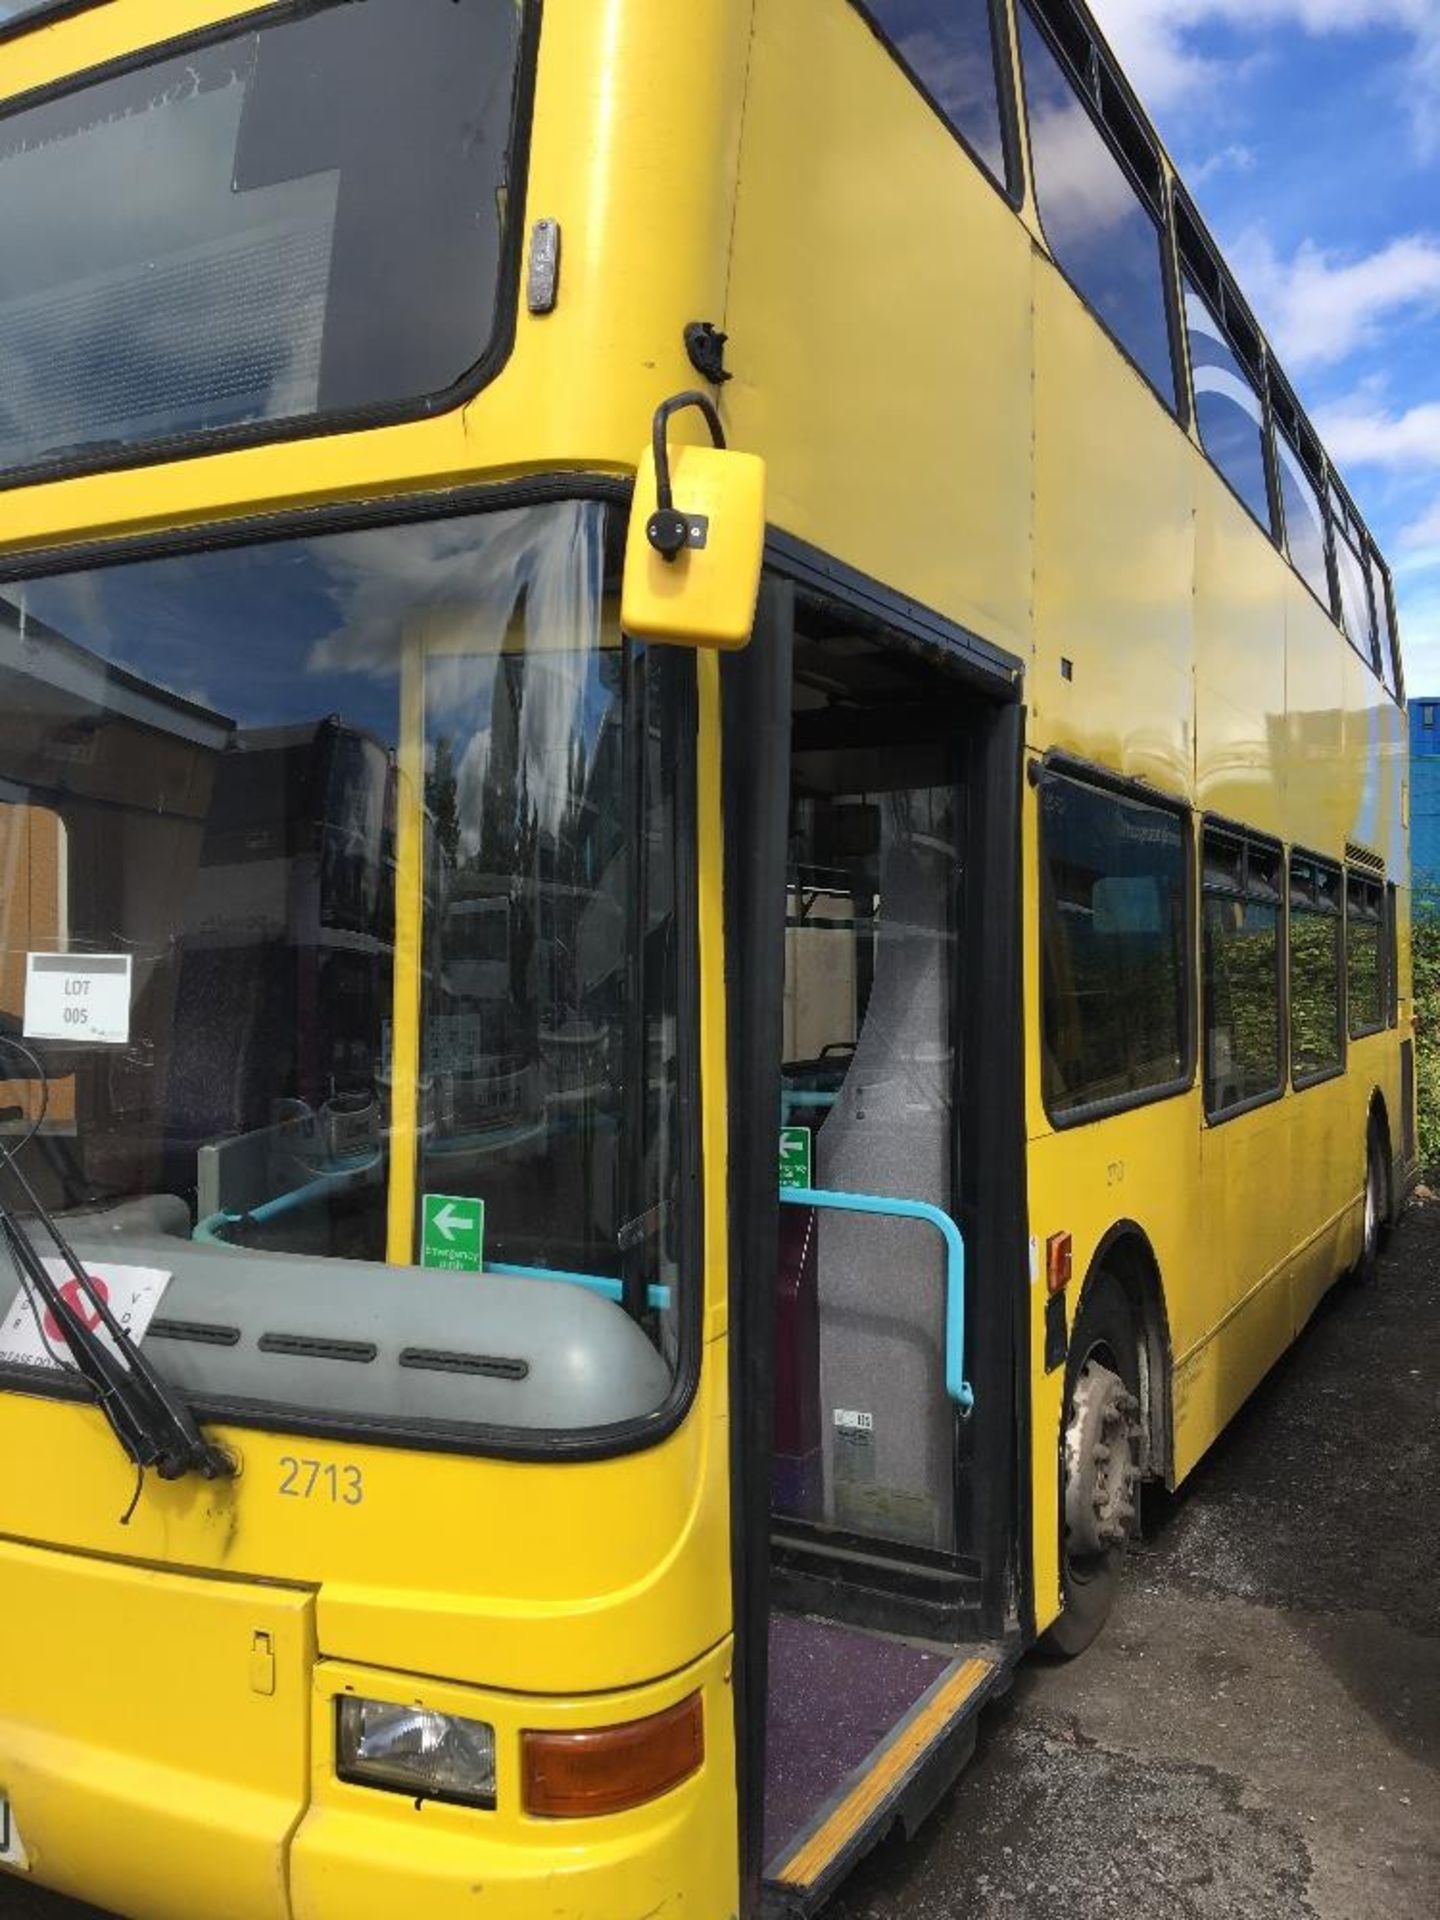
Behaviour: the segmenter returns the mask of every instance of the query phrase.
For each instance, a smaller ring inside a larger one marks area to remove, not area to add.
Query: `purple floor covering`
[[[882,1637],[804,1618],[772,1613],[769,1631],[769,1684],[765,1816],[765,1859],[771,1863],[932,1685],[949,1664],[946,1656]]]

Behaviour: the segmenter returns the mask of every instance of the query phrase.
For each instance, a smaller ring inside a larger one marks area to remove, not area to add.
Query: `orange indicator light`
[[[682,1783],[699,1769],[704,1759],[703,1702],[698,1692],[676,1706],[657,1715],[611,1727],[575,1732],[525,1731],[522,1736],[523,1805],[528,1814],[554,1818],[581,1818],[617,1813],[653,1800]]]

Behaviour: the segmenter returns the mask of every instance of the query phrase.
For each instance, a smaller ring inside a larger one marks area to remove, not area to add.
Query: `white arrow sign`
[[[468,1220],[457,1213],[453,1203],[448,1202],[432,1216],[433,1225],[438,1228],[447,1240],[453,1240],[457,1232],[470,1230],[475,1223],[473,1218]]]

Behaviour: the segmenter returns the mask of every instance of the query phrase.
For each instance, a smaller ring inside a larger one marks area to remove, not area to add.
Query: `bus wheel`
[[[1383,1147],[1378,1129],[1372,1121],[1367,1133],[1362,1248],[1353,1271],[1354,1280],[1363,1285],[1373,1281],[1377,1270],[1379,1252],[1384,1230],[1387,1201],[1387,1179]]]
[[[1130,1302],[1118,1281],[1103,1272],[1091,1283],[1074,1330],[1067,1369],[1064,1442],[1064,1551],[1062,1573],[1063,1612],[1044,1637],[1050,1650],[1068,1659],[1084,1651],[1103,1628],[1117,1594],[1126,1545],[1135,1520],[1139,1474],[1138,1342]]]

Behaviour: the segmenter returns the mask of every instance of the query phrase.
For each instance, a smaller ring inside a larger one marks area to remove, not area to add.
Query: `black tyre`
[[[1354,1280],[1361,1285],[1372,1283],[1377,1272],[1379,1254],[1384,1241],[1389,1212],[1388,1175],[1383,1140],[1378,1126],[1372,1121],[1367,1132],[1362,1243],[1360,1254],[1352,1271]]]
[[[1127,1542],[1134,1528],[1139,1482],[1139,1331],[1127,1294],[1115,1276],[1102,1272],[1089,1283],[1071,1338],[1065,1388],[1062,1473],[1062,1589],[1065,1609],[1043,1638],[1048,1651],[1071,1659],[1088,1648],[1104,1626],[1117,1594]]]

